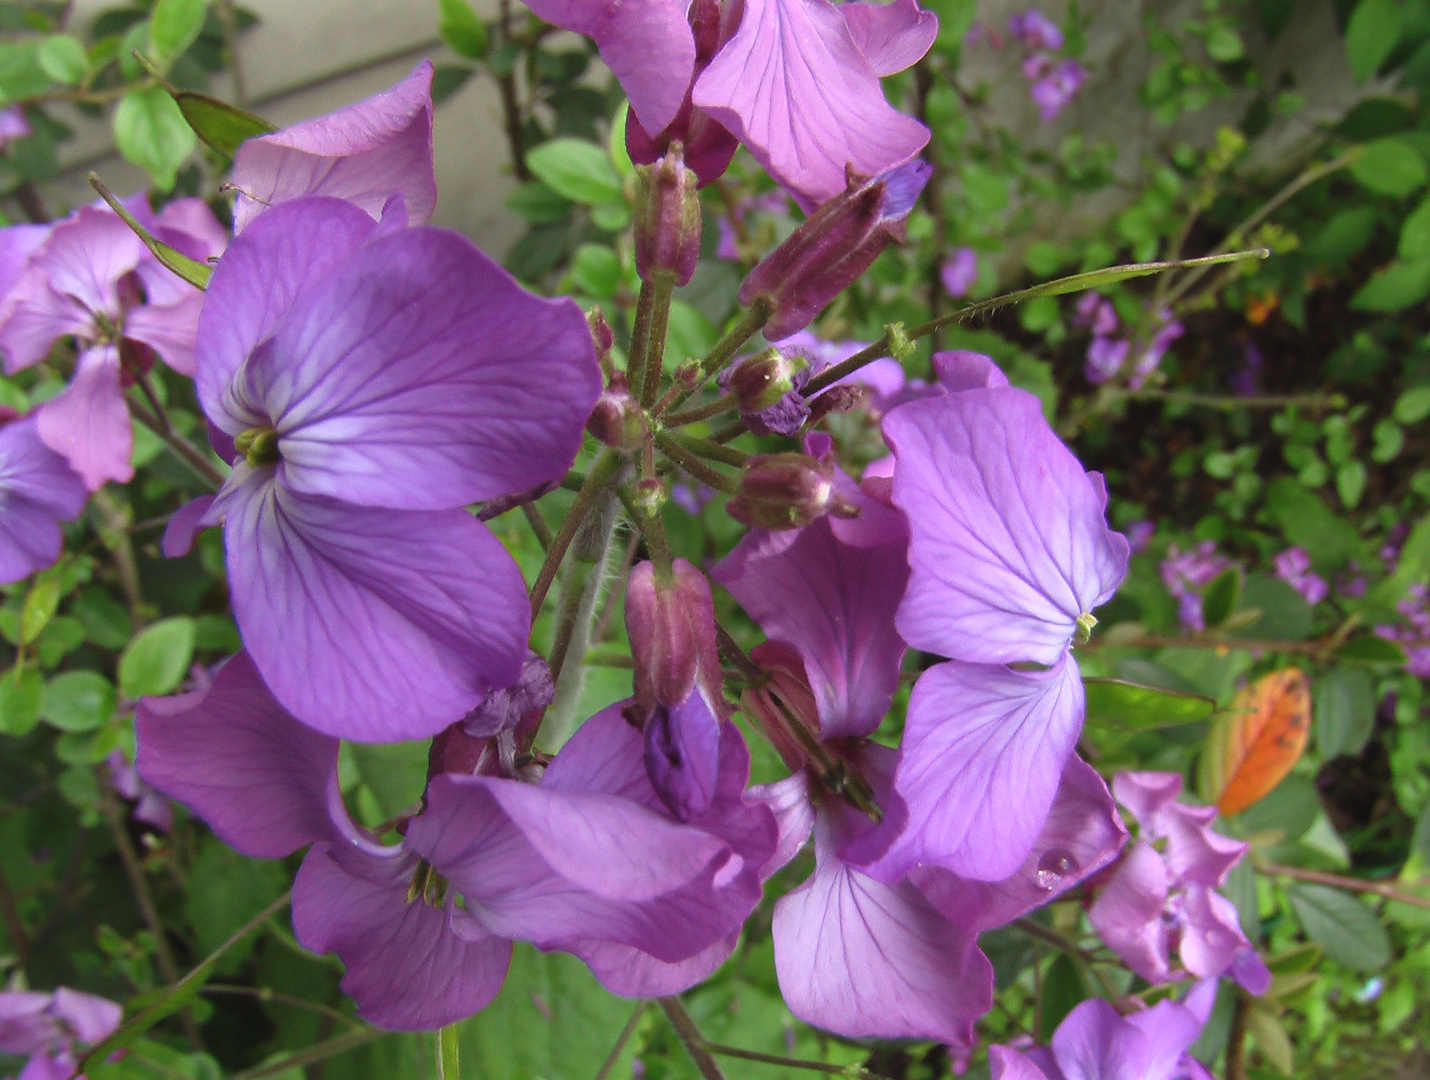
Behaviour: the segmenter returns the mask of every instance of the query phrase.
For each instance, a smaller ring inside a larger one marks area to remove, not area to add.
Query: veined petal
[[[120,361],[117,347],[106,345],[89,348],[80,354],[73,377],[65,390],[39,407],[36,414],[38,433],[45,444],[64,457],[93,492],[111,480],[126,484],[134,475],[132,463],[133,429],[120,380]]]
[[[776,967],[783,997],[793,1013],[807,1022],[845,1036],[932,1039],[957,1047],[971,1047],[973,1022],[991,1006],[993,983],[991,966],[976,946],[976,936],[945,919],[908,880],[889,885],[872,879],[834,857],[832,842],[817,839],[817,869],[809,881],[777,902],[773,919]]]
[[[1137,841],[1088,911],[1089,921],[1104,941],[1138,974],[1154,985],[1166,981],[1170,973],[1168,932],[1163,916],[1170,885],[1164,861],[1156,849],[1144,841]]]
[[[0,583],[15,582],[53,564],[60,554],[63,539],[58,521],[77,517],[89,496],[87,486],[62,457],[43,444],[36,429],[36,420],[31,417],[0,425]]]
[[[1067,1080],[1165,1080],[1165,1076],[1154,1078],[1148,1070],[1153,1060],[1153,1047],[1145,1034],[1125,1019],[1105,1000],[1095,998],[1077,1005],[1059,1026],[1051,1041],[1053,1053]]]
[[[287,486],[308,495],[322,495],[361,505],[428,510],[451,508],[536,486],[564,475],[580,446],[584,424],[600,392],[600,374],[586,320],[573,301],[536,298],[459,233],[417,227],[374,238],[298,299],[267,344],[253,352],[245,372],[245,391],[277,428]]]
[[[908,578],[907,533],[901,517],[847,485],[861,507],[861,532],[842,531],[827,517],[798,531],[793,541],[786,534],[754,530],[710,574],[727,588],[770,639],[784,641],[799,651],[816,698],[822,733],[826,739],[868,736],[884,718],[898,684],[900,664],[906,647],[893,622]]]
[[[200,317],[195,359],[195,385],[207,418],[230,435],[269,420],[242,399],[230,399],[234,381],[253,350],[272,333],[282,317],[304,291],[322,280],[377,229],[376,223],[356,206],[334,198],[308,198],[276,207],[229,246],[213,272]]]
[[[238,464],[213,509],[226,515],[225,538],[235,617],[254,662],[279,701],[303,722],[332,735],[368,741],[388,741],[429,737],[463,717],[491,689],[515,682],[525,658],[530,612],[521,574],[508,552],[486,528],[463,510],[397,513],[297,495],[272,478],[272,471]]]
[[[404,81],[389,90],[323,117],[311,118],[277,132],[246,141],[235,155],[232,184],[239,194],[235,207],[235,231],[240,233],[271,206],[311,195],[336,197],[358,206],[374,219],[380,217],[385,203],[395,192],[403,195],[410,220],[424,223],[435,209],[437,196],[432,147],[432,64],[424,59]]]
[[[740,139],[775,180],[794,194],[807,210],[846,190],[846,169],[873,177],[911,159],[929,140],[928,128],[888,106],[874,69],[860,51],[839,8],[826,0],[747,0],[738,30],[694,84],[693,102]]]
[[[558,26],[593,38],[603,60],[621,84],[640,123],[648,132],[660,132],[674,120],[690,85],[696,58],[696,45],[686,12],[687,4],[676,0],[534,0],[528,5],[539,18]]]
[[[791,861],[807,843],[813,833],[815,821],[815,809],[811,794],[811,786],[807,773],[802,770],[781,781],[751,788],[750,797],[765,803],[774,814],[779,827],[779,843],[774,853],[761,870],[761,878],[768,878]]]
[[[211,525],[209,514],[215,500],[214,495],[205,495],[189,500],[174,513],[164,531],[161,542],[161,550],[166,558],[177,558],[186,555],[192,548],[198,534]]]
[[[334,810],[345,815],[337,785],[338,739],[321,734],[292,717],[269,692],[247,652],[240,652],[225,664],[208,690],[171,697],[145,697],[136,709],[136,768],[147,783],[187,806],[230,846],[251,857],[274,858],[285,856],[310,843],[336,837],[346,822],[334,823]]]
[[[1129,1014],[1123,1021],[1146,1038],[1149,1052],[1142,1071],[1128,1076],[1135,1076],[1142,1080],[1169,1080],[1183,1074],[1180,1068],[1184,1055],[1200,1036],[1204,1023],[1186,1004],[1172,1000],[1162,1000],[1151,1008]]]
[[[379,858],[344,846],[324,843],[315,845],[304,860],[294,883],[293,924],[298,941],[315,952],[338,954],[347,969],[340,986],[357,1003],[359,1013],[372,1024],[396,1030],[433,1030],[469,1017],[488,1005],[502,986],[511,957],[511,942],[487,934],[459,909],[432,907],[420,899],[408,903],[407,896],[416,860],[412,858]],[[454,920],[462,920],[461,933],[454,928]]]
[[[1004,667],[947,662],[927,670],[915,685],[909,706],[894,789],[908,804],[908,826],[884,858],[869,870],[882,880],[895,880],[917,863],[929,863],[976,880],[999,881],[1014,873],[1026,860],[1044,825],[1082,725],[1083,691],[1076,663],[1066,658],[1051,670],[1023,673]]]
[[[1130,549],[1124,537],[1108,529],[1104,517],[1106,493],[1100,477],[1087,473],[1049,427],[1034,396],[1017,388],[992,388],[908,403],[888,413],[883,430],[896,455],[893,501],[909,516],[911,579],[897,624],[910,645],[945,656],[980,663],[1036,662],[1051,666],[1066,652],[1079,616],[1110,599],[1125,574]]]
[[[841,4],[839,10],[858,49],[875,73],[881,77],[891,75],[913,66],[929,51],[938,35],[939,22],[935,14],[920,7],[916,0],[895,0],[891,3],[873,3],[861,1]]]
[[[1073,754],[1069,759],[1045,824],[1023,864],[1009,877],[1001,881],[979,881],[967,879],[935,867],[916,867],[908,874],[928,899],[949,918],[978,932],[1005,925],[1050,901],[1103,868],[1115,858],[1127,836],[1105,783],[1092,767]]]

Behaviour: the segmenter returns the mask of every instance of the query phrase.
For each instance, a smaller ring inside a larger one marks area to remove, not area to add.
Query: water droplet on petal
[[[1043,854],[1038,861],[1035,878],[1039,887],[1046,891],[1051,892],[1058,888],[1067,877],[1077,872],[1079,868],[1078,862],[1069,852],[1053,847]]]

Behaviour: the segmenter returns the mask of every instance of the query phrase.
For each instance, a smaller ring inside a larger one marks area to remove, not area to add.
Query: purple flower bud
[[[779,434],[791,437],[796,435],[810,418],[812,412],[801,392],[812,373],[809,354],[806,350],[787,346],[744,358],[718,377],[719,386],[737,397],[740,415],[750,430],[759,435]]]
[[[604,362],[614,346],[614,335],[603,311],[599,308],[594,308],[587,313],[587,318],[598,359]]]
[[[657,270],[672,274],[676,285],[686,285],[692,276],[699,256],[701,232],[701,212],[696,174],[685,166],[682,145],[676,142],[656,164],[637,167],[640,184],[635,216],[634,234],[637,269],[642,279],[648,281]]]
[[[941,270],[941,280],[949,295],[956,298],[965,296],[976,282],[978,270],[977,253],[970,247],[960,247],[954,251],[944,263]]]
[[[778,530],[801,528],[828,514],[848,517],[857,516],[858,510],[835,492],[833,459],[819,460],[798,452],[753,456],[746,462],[740,483],[740,494],[728,502],[727,510],[731,517],[751,527]]]
[[[615,448],[629,450],[639,446],[646,433],[644,413],[639,403],[629,391],[625,373],[615,372],[598,399],[586,424],[587,430],[602,443]]]
[[[663,582],[657,577],[654,565],[648,561],[636,565],[628,580],[625,601],[625,619],[633,653],[635,698],[641,712],[648,713],[658,705],[674,707],[685,703],[698,683],[712,702],[721,701],[722,679],[716,642],[714,609],[709,583],[703,574],[684,559],[675,559],[672,579]]]
[[[885,248],[904,239],[907,219],[931,173],[931,166],[918,158],[871,179],[850,175],[846,191],[825,203],[752,271],[740,289],[739,300],[745,306],[762,299],[774,311],[764,331],[768,339],[780,340],[806,327],[827,303],[861,276]]]
[[[663,803],[681,820],[689,820],[705,813],[714,801],[719,764],[720,722],[702,693],[693,693],[679,706],[658,706],[646,722],[644,756],[648,777]]]

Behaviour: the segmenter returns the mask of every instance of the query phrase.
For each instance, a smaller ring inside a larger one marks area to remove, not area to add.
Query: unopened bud
[[[858,510],[835,493],[833,460],[822,461],[797,452],[754,456],[747,461],[741,476],[739,494],[727,503],[728,514],[746,525],[771,530],[801,528],[830,513],[840,516],[857,516]]]
[[[861,276],[885,248],[904,239],[906,221],[931,173],[931,166],[917,158],[871,179],[850,175],[848,189],[819,207],[792,235],[754,268],[739,291],[739,303],[748,306],[761,299],[772,308],[772,315],[764,330],[767,339],[780,340],[806,327],[831,300]]]
[[[624,372],[615,372],[597,401],[587,422],[587,430],[601,442],[614,448],[630,450],[639,446],[646,433],[644,412],[636,398],[630,393]]]
[[[757,413],[776,404],[787,394],[795,390],[807,380],[808,359],[800,352],[792,349],[784,350],[773,347],[739,361],[719,377],[720,386],[735,396],[741,413]]]
[[[642,280],[649,280],[657,270],[672,274],[676,285],[686,285],[692,277],[699,255],[701,231],[701,211],[696,174],[685,166],[682,145],[676,143],[671,146],[665,156],[652,165],[637,167],[640,184],[635,214],[634,233],[637,270]]]
[[[766,677],[764,684],[746,689],[741,697],[741,709],[761,730],[791,770],[801,769],[809,762],[808,746],[819,738],[819,720],[816,700],[799,653],[785,642],[770,641],[757,646],[751,653],[752,660],[759,665]]]
[[[596,353],[603,364],[614,346],[614,334],[603,311],[598,307],[587,312],[587,319]]]
[[[637,482],[634,486],[632,496],[632,503],[636,510],[648,518],[657,514],[670,498],[669,488],[665,481],[655,476]]]
[[[634,687],[637,704],[647,711],[658,705],[675,706],[685,703],[698,683],[710,701],[717,704],[722,700],[722,678],[716,641],[714,608],[710,587],[705,576],[685,559],[675,559],[671,580],[658,581],[652,562],[640,562],[630,573],[625,598],[625,616],[634,666]]]

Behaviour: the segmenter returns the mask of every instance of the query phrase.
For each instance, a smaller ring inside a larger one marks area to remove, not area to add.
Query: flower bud
[[[734,518],[749,526],[773,530],[801,528],[830,513],[842,516],[857,516],[857,509],[835,493],[833,460],[821,461],[802,453],[781,453],[755,456],[746,461],[740,482],[740,494],[727,502],[727,512]]]
[[[747,688],[741,696],[741,710],[758,726],[791,770],[802,769],[808,762],[808,746],[819,739],[819,720],[816,701],[800,655],[792,646],[780,641],[768,641],[752,650],[751,657],[767,676],[767,681],[760,686]]]
[[[647,773],[655,790],[667,807],[681,820],[689,820],[704,813],[714,801],[719,769],[720,721],[702,692],[696,691],[678,706],[658,705],[646,722],[644,756]]]
[[[714,608],[710,587],[704,575],[684,559],[675,559],[670,581],[658,581],[652,562],[640,562],[630,573],[625,598],[625,618],[631,645],[634,668],[634,687],[637,704],[646,714],[658,705],[673,707],[685,703],[698,683],[708,699],[718,705],[722,700],[722,678],[716,641]]]
[[[861,276],[885,248],[904,239],[906,221],[931,173],[931,166],[917,158],[871,179],[850,175],[848,190],[825,203],[750,273],[739,291],[739,303],[748,306],[761,299],[774,310],[764,331],[767,338],[778,341],[806,327],[831,300]]]
[[[666,271],[672,275],[676,285],[683,286],[691,280],[699,255],[701,228],[701,210],[696,175],[684,164],[682,147],[677,142],[656,164],[637,167],[640,184],[635,213],[634,234],[637,270],[642,280],[650,280],[655,271]]]
[[[741,413],[758,413],[775,405],[787,394],[797,389],[807,380],[808,359],[802,352],[791,349],[770,348],[761,353],[742,359],[718,377],[719,386],[735,396]]]
[[[636,398],[630,393],[624,372],[614,372],[607,387],[599,397],[586,424],[587,430],[601,442],[614,448],[629,450],[639,447],[646,431],[644,412]]]
[[[596,307],[587,312],[587,319],[598,358],[603,364],[614,346],[614,336],[613,331],[604,313],[600,308]]]

